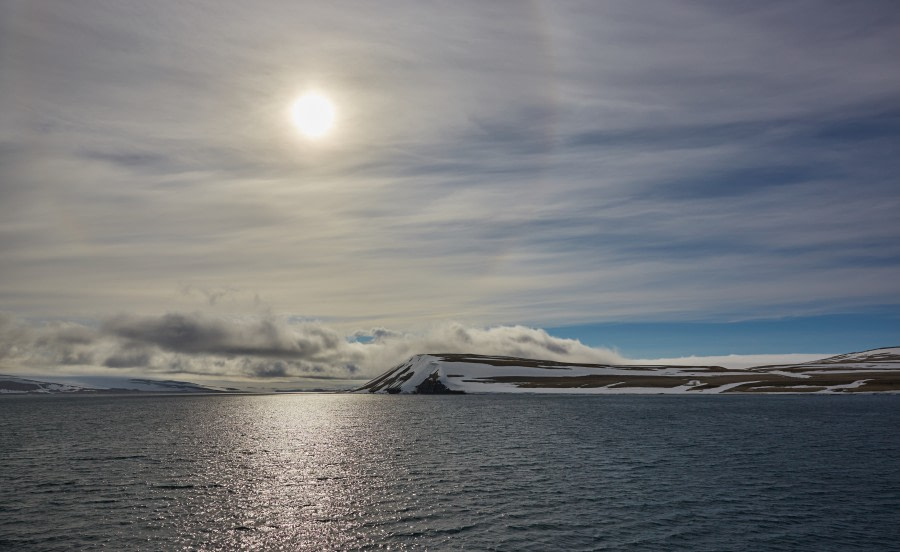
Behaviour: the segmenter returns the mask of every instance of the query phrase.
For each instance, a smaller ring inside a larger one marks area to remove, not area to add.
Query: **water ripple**
[[[337,395],[240,397],[66,397],[2,398],[0,409],[0,550],[243,550],[444,550],[897,550],[900,503],[900,396],[796,397],[380,397]]]

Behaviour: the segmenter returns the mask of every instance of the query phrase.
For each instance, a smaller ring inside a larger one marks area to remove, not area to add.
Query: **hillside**
[[[416,355],[359,388],[354,392],[420,394],[475,393],[670,394],[767,393],[801,393],[900,392],[900,348],[886,348],[836,356],[809,363],[793,365],[761,366],[743,370],[728,369],[716,366],[629,365],[608,365],[568,363],[508,357],[452,354],[428,354]]]
[[[0,375],[0,394],[68,394],[77,393],[82,394],[143,392],[158,393],[199,393],[222,392],[222,388],[215,388],[182,381],[129,378],[98,377],[64,378],[53,381],[48,381],[9,375]]]

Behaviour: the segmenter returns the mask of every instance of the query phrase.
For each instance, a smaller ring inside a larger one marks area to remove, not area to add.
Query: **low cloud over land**
[[[519,326],[503,326],[481,329],[454,323],[437,326],[424,333],[416,334],[377,328],[347,336],[322,323],[310,322],[295,324],[273,316],[230,318],[194,312],[149,316],[121,315],[109,318],[96,326],[68,323],[29,325],[9,315],[0,315],[0,366],[6,371],[52,373],[117,373],[146,376],[174,374],[243,379],[367,379],[415,354],[429,352],[490,354],[575,362],[628,363],[627,359],[608,349],[589,347],[576,340],[553,337],[543,330]]]

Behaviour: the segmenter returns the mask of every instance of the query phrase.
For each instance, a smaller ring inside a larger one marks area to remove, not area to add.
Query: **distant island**
[[[360,387],[343,392],[390,394],[537,393],[576,394],[710,394],[733,393],[851,393],[900,392],[900,346],[846,354],[800,364],[758,366],[744,369],[730,369],[719,366],[647,365],[615,365],[574,363],[513,357],[470,354],[419,354],[394,367]],[[147,393],[165,394],[341,392],[336,389],[244,389],[197,384],[187,381],[101,376],[68,377],[0,375],[0,395],[45,395],[68,394],[97,395]]]
[[[900,346],[840,355],[802,364],[761,366],[745,369],[729,369],[716,366],[635,365],[609,365],[570,363],[509,357],[466,354],[420,354],[393,368],[354,391],[358,393],[423,394],[502,393],[634,394],[801,393],[900,392]]]
[[[133,393],[224,393],[237,391],[236,389],[212,387],[183,381],[143,379],[139,378],[79,378],[88,380],[95,379],[96,383],[89,384],[54,381],[47,381],[19,376],[0,374],[0,395],[35,394],[108,394]]]

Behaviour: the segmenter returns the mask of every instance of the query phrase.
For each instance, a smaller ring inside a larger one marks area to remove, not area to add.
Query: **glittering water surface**
[[[0,402],[0,548],[12,550],[234,550],[456,549],[481,550],[898,550],[900,535],[900,396],[754,396],[750,397],[574,396],[420,396],[293,395],[285,396],[103,397],[4,397]]]

